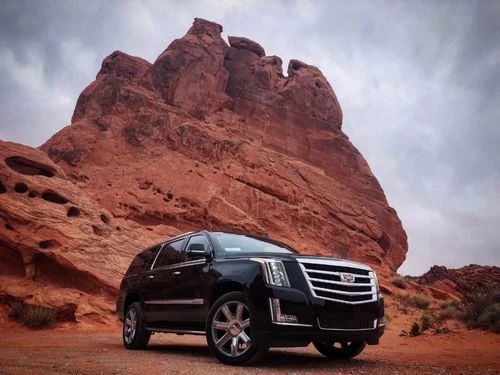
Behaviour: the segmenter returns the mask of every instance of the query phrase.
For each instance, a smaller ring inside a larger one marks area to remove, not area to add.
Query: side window
[[[159,245],[154,247],[148,252],[148,254],[147,258],[144,259],[145,266],[144,269],[146,270],[150,269],[156,257],[157,253],[158,253],[162,246],[163,245]]]
[[[142,271],[151,267],[151,265],[155,258],[157,253],[161,247],[161,245],[157,245],[149,248],[136,255],[127,272],[127,274],[133,274],[142,272]]]
[[[191,247],[191,249],[200,250],[202,245],[205,250],[210,248],[210,246],[207,238],[203,235],[195,235],[190,238],[188,244],[186,248],[188,251]],[[192,259],[203,258],[205,256],[196,254],[197,255],[192,255],[188,258]]]
[[[181,239],[164,245],[162,250],[157,259],[154,265],[155,269],[161,267],[178,263],[186,261],[186,256],[184,252],[182,252],[183,246],[185,242],[185,239]]]

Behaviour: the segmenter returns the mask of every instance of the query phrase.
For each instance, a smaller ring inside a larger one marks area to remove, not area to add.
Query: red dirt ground
[[[179,336],[172,334],[155,334],[146,351],[126,351],[122,345],[119,325],[98,330],[94,327],[80,327],[76,329],[70,325],[58,325],[55,329],[36,331],[25,329],[14,323],[4,326],[0,340],[0,374],[122,374],[126,373],[161,374],[275,374],[500,374],[500,335],[476,330],[468,330],[458,325],[451,326],[453,333],[435,335],[431,333],[412,338],[399,336],[402,329],[407,329],[412,318],[408,316],[400,316],[391,320],[379,346],[368,346],[362,354],[350,361],[331,361],[321,356],[313,347],[288,349],[272,349],[263,361],[251,367],[228,367],[216,361],[209,352],[204,337],[194,336]]]

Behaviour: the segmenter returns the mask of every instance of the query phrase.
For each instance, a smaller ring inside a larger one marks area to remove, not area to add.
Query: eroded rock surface
[[[102,207],[67,178],[65,172],[42,151],[18,144],[0,141],[0,203],[0,301],[9,303],[20,301],[32,304],[52,307],[71,312],[72,316],[65,319],[78,321],[97,316],[109,316],[114,309],[114,301],[121,277],[131,258],[145,241],[150,241],[168,232],[175,233],[173,228],[163,228],[161,233],[156,234],[134,223],[113,218],[112,214]]]

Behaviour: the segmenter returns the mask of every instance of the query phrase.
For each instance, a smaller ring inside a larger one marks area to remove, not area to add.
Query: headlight
[[[380,292],[380,289],[378,279],[376,274],[373,270],[373,274],[375,282],[375,283],[377,294],[381,293]]]
[[[252,258],[253,261],[257,261],[261,264],[263,277],[267,284],[286,287],[290,287],[290,283],[287,275],[286,270],[282,261],[275,259]]]
[[[376,273],[373,270],[373,274],[375,282],[377,296],[379,299],[383,298],[383,296],[380,290],[380,287]]]

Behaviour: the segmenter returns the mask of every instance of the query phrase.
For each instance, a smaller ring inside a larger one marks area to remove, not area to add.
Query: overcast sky
[[[38,146],[69,122],[79,93],[94,79],[103,58],[117,49],[153,62],[172,40],[183,35],[191,25],[194,17],[201,17],[223,24],[223,37],[230,35],[245,36],[260,43],[269,55],[278,55],[283,59],[285,70],[289,59],[296,58],[319,67],[332,85],[343,109],[345,132],[366,158],[383,187],[391,205],[397,210],[409,237],[409,250],[406,261],[399,271],[404,274],[421,274],[434,264],[457,267],[472,263],[500,266],[500,1],[395,1],[270,1],[207,0],[203,1],[98,1],[0,0],[0,139]]]

